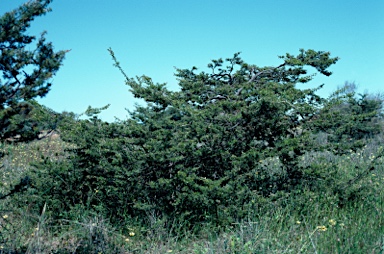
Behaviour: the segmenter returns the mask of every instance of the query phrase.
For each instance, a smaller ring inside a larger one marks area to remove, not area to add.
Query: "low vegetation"
[[[347,187],[346,191],[357,195],[354,200],[340,207],[338,196],[326,190],[316,193],[308,190],[260,199],[247,216],[226,225],[218,226],[208,222],[196,224],[192,229],[185,230],[183,222],[150,212],[141,220],[128,216],[120,225],[112,224],[111,220],[97,213],[78,207],[65,219],[55,219],[50,213],[50,206],[46,205],[44,210],[35,210],[26,200],[31,194],[21,193],[1,201],[0,212],[1,246],[3,253],[25,252],[30,253],[158,253],[315,253],[381,253],[383,249],[384,169],[380,166],[359,181]],[[316,164],[328,169],[335,167],[339,170],[335,183],[348,183],[350,176],[357,177],[371,160],[375,158],[382,147],[384,136],[377,136],[367,146],[358,152],[340,156],[334,156],[330,153],[314,154],[303,156],[301,163]],[[7,193],[10,189],[9,183],[17,183],[21,177],[26,175],[32,162],[39,162],[42,154],[48,155],[44,149],[33,150],[33,146],[4,144],[3,148],[9,153],[3,160],[2,181],[1,193]],[[61,140],[43,140],[38,142],[43,147],[66,147]],[[9,160],[13,154],[18,155],[35,151],[37,156],[32,155],[27,161]],[[278,170],[279,165],[271,163],[270,170]],[[55,151],[48,156],[57,159]],[[379,159],[379,163],[383,165],[383,160]]]

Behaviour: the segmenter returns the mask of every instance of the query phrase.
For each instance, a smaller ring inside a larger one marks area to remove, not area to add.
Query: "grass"
[[[351,191],[358,190],[362,195],[355,196],[353,201],[340,205],[337,195],[331,191],[324,191],[320,194],[313,191],[305,190],[285,196],[249,215],[248,219],[220,228],[208,224],[196,225],[198,234],[187,231],[181,232],[182,225],[175,221],[162,218],[153,214],[148,214],[148,226],[143,226],[133,219],[128,219],[120,225],[113,227],[109,221],[97,214],[81,210],[74,211],[70,220],[53,221],[48,205],[38,212],[28,206],[22,207],[14,205],[15,200],[20,203],[27,194],[16,195],[15,199],[8,198],[0,201],[0,253],[194,253],[198,254],[223,253],[384,253],[384,162],[382,158],[376,159],[384,141],[384,137],[378,137],[360,151],[342,156],[335,156],[330,152],[303,155],[302,164],[317,164],[321,167],[329,167],[333,178],[331,184],[335,186],[343,186],[347,184]],[[29,165],[46,157],[53,159],[62,159],[65,145],[60,139],[46,140],[21,145],[3,144],[1,148],[6,154],[2,161],[0,193],[7,193],[10,183],[14,183],[29,171]],[[365,177],[351,182],[358,175],[371,165],[375,162],[376,168]],[[272,160],[265,165],[272,167],[280,166]]]

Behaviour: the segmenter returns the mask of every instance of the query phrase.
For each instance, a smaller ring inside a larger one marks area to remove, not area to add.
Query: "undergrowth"
[[[139,219],[128,217],[118,225],[110,223],[110,219],[79,206],[72,210],[68,219],[54,220],[50,212],[50,207],[45,205],[42,210],[37,210],[26,200],[33,192],[28,191],[0,201],[0,245],[1,253],[216,253],[382,253],[384,249],[384,166],[377,167],[366,176],[348,185],[349,191],[344,203],[340,203],[340,193],[335,192],[335,186],[341,186],[353,176],[358,176],[369,161],[374,159],[382,141],[378,138],[359,151],[341,156],[336,156],[328,152],[303,155],[301,164],[317,164],[322,167],[337,168],[332,183],[328,182],[329,186],[321,191],[308,188],[287,193],[276,193],[268,197],[261,197],[245,219],[223,226],[206,223],[197,224],[187,231],[182,222],[172,218],[165,218],[155,213],[148,213],[146,217]],[[42,141],[39,147],[35,144],[20,146],[3,144],[2,148],[7,154],[3,160],[1,193],[7,192],[10,185],[28,172],[30,164],[48,155],[53,159],[60,160],[60,152],[65,145],[59,140]],[[383,159],[379,158],[377,165],[383,165]],[[279,165],[270,163],[270,167]],[[22,207],[23,199],[26,205]]]

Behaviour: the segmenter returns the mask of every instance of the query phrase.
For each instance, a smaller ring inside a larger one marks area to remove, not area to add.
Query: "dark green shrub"
[[[305,66],[311,66],[326,76],[331,74],[326,69],[338,59],[330,57],[330,53],[301,50],[299,56],[285,55],[280,66],[262,68],[244,63],[237,54],[227,60],[229,66],[223,67],[221,58],[208,65],[212,73],[196,73],[196,67],[189,70],[176,70],[181,91],[173,92],[166,89],[164,84],[155,84],[149,77],[127,78],[127,83],[135,97],[145,99],[146,106],[137,106],[129,120],[106,124],[95,116],[103,109],[88,109],[89,120],[79,120],[62,127],[62,138],[74,145],[67,160],[56,162],[49,161],[37,167],[36,174],[44,174],[37,190],[55,209],[67,212],[73,207],[80,205],[108,216],[115,223],[131,217],[143,217],[149,213],[158,214],[183,221],[187,227],[199,222],[207,222],[215,224],[227,224],[246,215],[260,205],[260,201],[308,188],[319,193],[329,187],[323,183],[331,180],[337,170],[335,166],[325,167],[318,165],[303,166],[299,160],[307,153],[337,147],[339,154],[350,152],[351,147],[360,147],[366,135],[357,134],[364,132],[365,125],[378,115],[378,103],[365,107],[372,102],[349,97],[324,99],[315,94],[318,88],[301,90],[295,84],[308,82],[314,75],[308,75]],[[338,146],[338,139],[333,139],[320,146],[315,137],[320,131],[336,137],[350,135],[358,144]],[[334,111],[335,106],[345,103],[347,98],[349,113],[339,114],[339,125],[334,126],[328,118]],[[346,119],[351,128],[345,128],[341,123]],[[321,124],[326,119],[324,128],[320,128]],[[277,166],[269,167],[274,160]],[[121,69],[115,58],[117,68]]]

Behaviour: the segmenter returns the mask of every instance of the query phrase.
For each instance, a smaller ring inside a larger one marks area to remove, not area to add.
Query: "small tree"
[[[52,43],[46,41],[45,36],[45,32],[43,32],[37,42],[35,49],[28,49],[37,38],[27,34],[27,30],[34,18],[44,15],[49,11],[48,6],[52,0],[34,0],[26,3],[13,11],[5,13],[0,19],[0,70],[2,75],[0,77],[0,141],[6,140],[4,139],[17,137],[17,141],[28,141],[36,138],[44,124],[40,123],[38,118],[49,112],[32,100],[37,97],[44,97],[48,92],[51,85],[49,81],[56,73],[61,65],[65,55],[66,51],[61,51],[55,52]],[[30,182],[28,176],[23,179],[6,195],[1,195],[0,200],[8,196],[26,189]],[[3,155],[4,154],[0,154],[0,159]]]
[[[320,186],[329,175],[326,168],[312,168],[301,165],[300,160],[305,153],[336,147],[337,141],[330,140],[329,146],[319,146],[315,135],[321,130],[335,136],[347,134],[348,128],[338,128],[336,135],[332,120],[328,120],[331,111],[347,101],[345,97],[325,99],[315,94],[319,88],[301,90],[296,87],[297,83],[306,83],[314,77],[305,70],[310,67],[327,76],[331,74],[327,69],[339,59],[330,57],[330,52],[301,50],[297,56],[288,54],[281,57],[282,63],[275,67],[260,67],[246,63],[236,54],[227,60],[227,67],[222,59],[214,60],[208,66],[209,72],[197,72],[197,68],[176,69],[180,90],[175,92],[166,89],[166,85],[155,83],[147,76],[129,78],[121,68],[114,55],[110,49],[115,64],[126,77],[126,82],[135,97],[144,99],[147,104],[135,108],[128,120],[107,124],[95,116],[101,110],[90,108],[87,112],[90,119],[78,121],[63,133],[62,138],[74,144],[68,160],[56,162],[47,161],[36,170],[39,175],[42,200],[49,201],[51,209],[64,213],[79,205],[91,210],[101,212],[116,222],[131,216],[145,217],[148,213],[159,214],[181,220],[186,224],[203,221],[215,223],[227,223],[234,218],[242,218],[258,204],[258,200],[270,200],[275,194],[301,190],[306,187],[316,190],[313,186]],[[363,113],[355,105],[369,105],[351,97],[348,101],[353,109],[343,118],[358,131],[363,130],[364,124],[377,116],[377,105],[367,106]],[[352,144],[338,147],[339,153],[348,152]],[[270,160],[278,161],[279,169],[268,166]],[[363,141],[364,136],[354,135],[355,141]],[[326,120],[324,129],[318,127]],[[363,117],[366,122],[358,121]]]
[[[18,134],[25,137],[24,139],[34,138],[35,136],[25,135],[32,133],[31,130],[27,131],[22,128],[17,131],[15,126],[11,120],[14,116],[28,118],[28,113],[32,110],[33,104],[28,103],[28,101],[37,97],[44,97],[48,92],[51,85],[49,81],[56,73],[61,65],[65,55],[66,51],[61,51],[55,52],[52,43],[46,41],[44,31],[38,40],[35,49],[29,50],[31,44],[36,40],[36,36],[31,36],[26,33],[31,23],[36,17],[44,15],[49,11],[48,6],[52,0],[36,0],[34,1],[29,1],[13,11],[5,13],[0,19],[0,70],[2,74],[0,78],[0,114],[1,118],[0,125],[0,139],[2,140]]]
[[[317,186],[316,181],[322,182],[318,172],[301,167],[300,157],[309,152],[327,149],[336,146],[339,136],[352,136],[356,142],[363,145],[364,131],[369,128],[366,124],[378,115],[378,104],[363,98],[348,97],[347,101],[351,107],[350,112],[342,118],[349,127],[335,129],[334,125],[325,124],[323,131],[337,133],[329,146],[319,147],[315,140],[315,136],[324,119],[329,115],[327,110],[346,99],[322,98],[315,93],[322,87],[301,90],[296,87],[298,83],[306,83],[315,76],[308,74],[307,68],[312,68],[326,76],[332,75],[328,68],[339,59],[330,57],[330,52],[308,50],[301,50],[297,56],[287,54],[281,57],[282,63],[275,67],[261,67],[245,63],[237,53],[231,58],[226,59],[227,67],[222,59],[214,60],[208,66],[210,72],[198,72],[196,67],[189,69],[177,69],[180,91],[172,92],[166,89],[165,84],[156,84],[148,77],[129,78],[124,72],[115,58],[114,53],[110,51],[116,65],[122,72],[135,97],[145,99],[147,106],[139,106],[131,113],[132,119],[126,122],[135,150],[136,159],[140,172],[136,178],[136,184],[144,187],[141,197],[137,197],[135,207],[156,210],[167,214],[187,216],[190,220],[223,220],[249,212],[248,205],[259,196],[269,197],[271,194],[299,189],[306,185]],[[264,163],[277,158],[281,166],[281,171],[274,171]],[[338,147],[339,153],[344,153],[358,146],[354,143]],[[380,130],[375,125],[372,134]],[[321,176],[328,177],[322,172]]]

